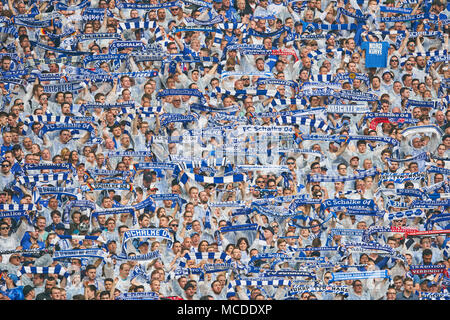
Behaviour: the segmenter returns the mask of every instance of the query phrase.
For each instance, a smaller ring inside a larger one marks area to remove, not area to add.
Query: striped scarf
[[[69,278],[70,274],[60,265],[58,265],[54,267],[33,267],[27,266],[23,267],[17,272],[17,276],[20,277],[24,274],[56,274],[63,277],[68,278]]]
[[[194,253],[187,253],[182,257],[180,258],[178,267],[185,268],[188,260],[221,260],[225,263],[230,263],[231,261],[231,257],[225,252],[198,252]]]
[[[41,174],[29,176],[19,176],[17,181],[21,184],[33,184],[39,182],[61,181],[67,181],[70,174],[66,173],[58,173],[54,174]]]
[[[277,118],[276,117],[275,123],[279,125],[290,124],[309,126],[309,127],[319,129],[323,131],[328,131],[328,126],[325,121],[307,118],[303,117],[287,116],[282,116]]]

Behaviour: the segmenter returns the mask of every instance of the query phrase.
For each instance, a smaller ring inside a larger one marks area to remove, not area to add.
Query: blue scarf
[[[108,39],[114,39],[119,40],[121,39],[121,35],[118,33],[93,33],[91,34],[80,34],[76,35],[75,40],[77,43],[80,42],[95,40]]]
[[[123,292],[125,293],[120,293],[120,295],[119,296],[114,299],[116,300],[160,300],[159,295],[155,292]]]
[[[179,1],[175,1],[156,4],[138,3],[130,3],[119,1],[115,4],[118,9],[128,9],[143,10],[150,11],[148,10],[164,9],[174,7],[181,7],[181,3]]]
[[[390,279],[390,277],[388,273],[388,270],[377,270],[377,271],[355,272],[337,272],[339,273],[333,272],[332,275],[332,279],[329,280],[330,284],[332,282],[348,280],[365,279],[382,278],[386,278]]]
[[[165,89],[163,90],[158,92],[157,97],[158,101],[159,100],[163,97],[177,95],[181,95],[194,96],[199,98],[200,99],[200,103],[206,103],[206,99],[204,98],[202,93],[197,89]]]
[[[162,240],[167,240],[167,245],[170,249],[172,245],[172,238],[167,228],[149,228],[147,229],[137,229],[127,230],[123,235],[122,250],[122,254],[126,256],[126,247],[125,245],[127,240],[137,238],[158,238]]]
[[[223,252],[198,252],[194,253],[187,253],[182,257],[180,258],[178,267],[185,268],[186,266],[187,261],[192,260],[221,260],[225,263],[229,263],[231,262],[231,258],[227,253]]]
[[[90,132],[92,137],[94,136],[95,128],[89,123],[58,123],[54,124],[44,124],[39,132],[39,137],[41,137],[45,134],[50,131],[69,130],[82,130]]]
[[[257,31],[251,28],[248,29],[248,33],[247,35],[248,37],[252,36],[265,38],[269,38],[281,35],[283,32],[291,30],[290,29],[290,28],[286,26],[283,26],[283,27],[275,31],[269,33],[265,33]]]
[[[44,92],[48,93],[67,92],[65,91],[75,92],[80,90],[84,88],[83,87],[80,82],[72,82],[70,83],[64,83],[47,85],[43,85]]]
[[[118,51],[124,48],[129,48],[138,49],[141,51],[146,49],[144,48],[146,48],[144,43],[140,41],[115,41],[109,45],[109,53],[113,54],[117,54]]]
[[[91,210],[91,213],[94,209],[95,211],[96,206],[94,202],[87,200],[73,200],[71,201],[65,205],[63,213],[62,220],[65,223],[69,223],[71,209],[75,207],[82,208],[87,208]]]
[[[105,259],[108,253],[99,248],[98,249],[92,248],[94,249],[83,249],[69,250],[65,250],[55,251],[52,256],[52,258],[56,260],[59,259],[82,258],[91,257],[103,259]]]
[[[94,8],[90,7],[83,10],[82,15],[82,20],[85,21],[89,21],[96,20],[103,21],[105,17],[104,9],[102,8]],[[106,17],[112,17],[114,16],[112,12],[108,9],[107,10]]]
[[[348,287],[346,286],[323,285],[318,284],[313,284],[315,285],[292,285],[289,290],[289,295],[295,295],[300,294],[306,292],[312,293],[313,292],[320,292],[337,294],[342,295],[346,297],[348,296]]]
[[[78,11],[90,5],[90,0],[83,0],[82,2],[77,5],[73,6],[69,6],[61,2],[56,2],[56,4],[55,6],[57,10],[66,11]]]
[[[212,3],[201,0],[181,0],[185,3],[189,3],[200,7],[211,8],[212,8]]]
[[[61,265],[57,265],[54,267],[35,267],[25,266],[20,269],[17,273],[17,276],[20,277],[24,274],[54,274],[68,278],[70,277],[70,275]]]
[[[357,209],[359,208],[364,209],[369,208],[373,211],[376,207],[374,200],[370,199],[329,199],[324,201],[321,205],[321,211],[323,211],[329,208],[336,207],[346,208],[353,207]]]
[[[39,47],[47,51],[51,51],[59,53],[70,56],[74,56],[91,55],[93,54],[90,52],[77,51],[67,50],[55,47],[52,47],[39,42],[34,41],[30,40],[31,45]]]
[[[412,15],[408,15],[392,17],[378,17],[377,20],[379,22],[398,22],[413,21],[426,19],[430,19],[434,18],[427,13],[422,13],[420,14]]]
[[[17,181],[21,184],[33,184],[39,182],[60,181],[67,181],[68,179],[68,173],[59,173],[55,174],[40,174],[29,176],[19,176]]]
[[[224,19],[222,15],[217,15],[207,20],[202,21],[194,18],[189,17],[185,17],[185,21],[189,23],[192,23],[196,25],[211,25],[223,22],[223,18]]]

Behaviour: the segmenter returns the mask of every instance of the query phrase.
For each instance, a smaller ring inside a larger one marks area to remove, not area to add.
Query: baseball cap
[[[270,226],[266,227],[263,227],[263,230],[267,230],[271,232],[272,234],[276,234],[275,233],[274,229]]]
[[[237,295],[236,294],[235,292],[228,292],[226,296],[227,300],[228,299]]]
[[[148,241],[142,241],[138,244],[138,248],[143,245],[147,244],[148,245],[149,244]]]
[[[55,230],[65,230],[65,227],[63,223],[58,223],[57,225],[56,223]]]

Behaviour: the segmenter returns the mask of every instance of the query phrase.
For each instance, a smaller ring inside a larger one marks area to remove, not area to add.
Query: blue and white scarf
[[[91,249],[83,249],[69,250],[65,250],[55,251],[52,256],[53,259],[60,259],[81,258],[85,258],[89,257],[100,258],[104,260],[107,256],[107,252],[99,248],[95,249],[95,248]]]
[[[393,173],[381,172],[379,178],[379,183],[385,182],[388,181],[392,181],[396,183],[402,183],[406,181],[418,180],[422,180],[426,178],[425,174],[423,173]]]
[[[127,230],[123,235],[122,250],[122,254],[126,254],[126,244],[127,240],[137,238],[158,238],[162,240],[167,240],[167,245],[170,249],[172,245],[172,238],[167,228],[148,228],[146,229],[137,229]]]
[[[119,296],[114,299],[116,300],[160,300],[159,295],[155,292],[123,292],[125,293],[120,293],[120,295]]]
[[[372,168],[367,170],[362,171],[357,174],[345,176],[337,175],[323,175],[319,174],[309,175],[307,177],[308,182],[327,182],[348,181],[359,180],[369,176],[374,176],[378,174],[378,172],[376,168]]]
[[[16,180],[21,184],[32,184],[40,182],[61,181],[68,181],[69,177],[69,173],[58,173],[54,174],[40,174],[29,176],[19,176]]]
[[[316,128],[324,131],[328,131],[328,126],[326,122],[321,120],[312,119],[303,117],[289,116],[283,116],[276,118],[275,123],[279,125],[289,124],[293,124],[307,126]]]
[[[169,96],[180,95],[194,96],[199,98],[202,104],[206,103],[206,99],[204,98],[202,93],[197,89],[166,89],[162,90],[157,93],[157,98],[159,101],[163,97]]]
[[[39,132],[39,137],[43,137],[46,133],[51,131],[70,130],[81,130],[90,132],[92,138],[94,135],[95,129],[91,123],[56,123],[52,124],[48,123],[42,126]]]
[[[317,284],[313,285],[292,285],[289,290],[289,295],[293,295],[300,294],[306,292],[320,292],[337,294],[345,296],[348,296],[348,287],[346,286],[323,285],[322,285]]]
[[[115,41],[109,45],[109,53],[113,54],[117,54],[118,51],[127,48],[140,49],[137,51],[142,51],[146,49],[146,47],[144,43],[140,41]]]
[[[321,205],[321,211],[327,210],[327,209],[336,207],[343,208],[369,209],[374,210],[376,207],[374,200],[370,199],[329,199],[324,201]]]
[[[185,268],[188,260],[221,260],[225,263],[229,263],[231,262],[231,258],[227,253],[223,252],[198,252],[194,253],[186,253],[184,256],[180,258],[178,267]]]
[[[382,278],[386,278],[390,279],[390,277],[388,273],[388,270],[376,270],[376,271],[354,272],[334,272],[332,273],[332,277],[329,281],[330,283],[332,282],[349,280],[364,279]]]
[[[150,151],[111,151],[106,154],[109,158],[114,157],[150,157],[154,154]]]
[[[69,279],[70,275],[61,265],[57,265],[54,267],[34,267],[26,266],[22,267],[18,272],[17,270],[17,276],[20,277],[24,274],[56,274],[60,276],[62,276]]]
[[[364,104],[329,104],[331,105],[327,105],[326,110],[328,113],[334,113],[353,114],[365,114],[369,112],[370,112],[370,110],[368,106]]]
[[[198,20],[194,18],[190,17],[185,17],[185,21],[188,23],[191,23],[197,25],[203,25],[201,26],[207,25],[211,25],[219,23],[222,23],[224,18],[223,17],[222,15],[217,15],[208,20]]]

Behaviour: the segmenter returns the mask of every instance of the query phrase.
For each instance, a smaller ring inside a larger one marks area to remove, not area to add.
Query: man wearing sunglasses
[[[7,222],[3,221],[0,224],[0,251],[9,250],[15,250],[19,245],[20,247],[20,242],[27,229],[29,225],[23,220],[19,227],[15,232],[11,232],[11,226]],[[12,254],[2,254],[3,261],[9,261],[9,259]],[[26,219],[25,217],[21,217],[22,220]]]
[[[14,176],[11,172],[11,162],[7,160],[5,160],[1,162],[0,177],[0,189],[4,189],[7,185],[13,181],[14,181]]]

